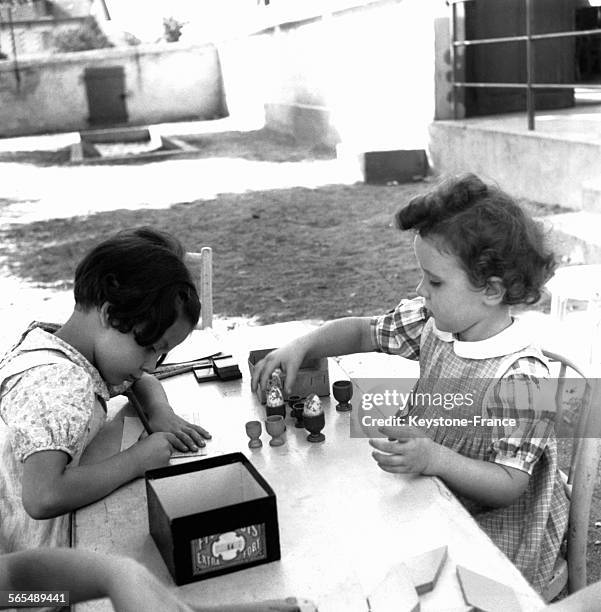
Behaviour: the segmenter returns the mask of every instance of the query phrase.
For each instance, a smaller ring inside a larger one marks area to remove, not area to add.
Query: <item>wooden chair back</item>
[[[203,329],[212,327],[213,313],[212,272],[212,249],[209,247],[203,247],[200,252],[186,252],[185,261],[190,269],[194,279],[200,299],[201,305],[201,316],[196,328]]]
[[[597,380],[587,376],[583,368],[564,356],[555,352],[544,350],[544,354],[550,362],[559,364],[559,371],[555,397],[557,423],[564,418],[567,375],[570,371],[584,380],[584,389],[573,437],[569,472],[561,474],[566,492],[570,500],[566,559],[560,559],[556,565],[553,577],[542,596],[548,601],[555,599],[567,584],[569,594],[587,586],[587,552],[588,530],[593,492],[596,483],[601,449],[601,389]]]

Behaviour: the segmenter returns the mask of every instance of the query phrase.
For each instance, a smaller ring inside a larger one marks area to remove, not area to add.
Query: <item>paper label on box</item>
[[[192,553],[192,572],[194,576],[225,567],[243,564],[267,558],[267,554],[265,530],[265,523],[239,528],[233,531],[205,536],[191,541]]]

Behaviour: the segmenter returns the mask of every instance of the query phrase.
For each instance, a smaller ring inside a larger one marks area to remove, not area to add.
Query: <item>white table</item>
[[[195,409],[201,414],[201,422],[214,436],[208,447],[213,451],[243,452],[274,489],[277,499],[282,560],[179,587],[179,594],[189,601],[211,605],[293,596],[309,598],[327,610],[366,610],[365,597],[384,577],[391,566],[425,551],[447,544],[449,556],[434,591],[421,597],[421,610],[466,610],[454,568],[458,563],[513,587],[526,611],[543,608],[541,600],[518,571],[496,547],[441,481],[432,477],[396,476],[381,471],[373,460],[367,440],[349,438],[349,413],[336,413],[334,399],[323,398],[326,416],[325,443],[313,444],[306,441],[307,431],[295,428],[291,417],[287,417],[287,443],[280,447],[269,447],[267,434],[263,431],[263,448],[250,451],[244,425],[247,420],[264,418],[264,409],[251,392],[246,358],[249,350],[277,345],[307,328],[283,324],[250,329],[230,335],[228,345],[238,358],[244,380],[198,384],[191,373],[163,381],[173,407],[183,414]],[[131,556],[146,565],[163,583],[174,584],[149,533],[144,482],[141,478],[76,513],[74,541],[78,548]],[[364,370],[370,362],[382,367],[384,356],[374,355],[347,358],[348,371],[370,375]],[[344,361],[329,360],[330,381],[348,377]],[[78,612],[112,610],[107,599],[76,606]]]

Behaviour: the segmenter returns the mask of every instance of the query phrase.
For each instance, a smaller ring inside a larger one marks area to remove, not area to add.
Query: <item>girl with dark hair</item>
[[[171,350],[188,336],[199,319],[200,305],[197,291],[183,260],[184,250],[175,238],[147,227],[122,232],[93,248],[78,265],[75,276],[75,311],[61,328],[33,324],[0,363],[0,553],[44,546],[68,546],[68,512],[104,497],[129,480],[142,476],[146,470],[167,464],[173,450],[197,450],[209,436],[205,430],[178,417],[171,408],[161,384],[152,374],[159,356]],[[153,433],[130,448],[99,463],[80,462],[83,452],[106,421],[106,401],[131,387],[147,415]]]
[[[414,250],[422,275],[413,300],[403,300],[394,310],[381,316],[348,318],[331,322],[268,355],[255,369],[252,386],[265,385],[271,372],[278,367],[286,372],[286,387],[291,387],[303,359],[377,350],[420,361],[420,376],[412,397],[447,397],[449,391],[473,405],[472,426],[457,427],[455,421],[438,417],[466,416],[456,404],[441,415],[440,405],[410,403],[398,426],[375,428],[373,434],[386,437],[370,440],[378,467],[390,473],[416,473],[440,477],[467,507],[482,527],[539,592],[548,584],[567,525],[568,503],[559,475],[553,415],[538,404],[540,379],[549,377],[547,362],[523,325],[511,316],[511,305],[535,303],[554,268],[554,255],[546,249],[540,227],[505,193],[470,174],[447,179],[428,193],[415,198],[395,216],[398,228],[415,230]],[[427,428],[417,427],[414,416],[422,418]]]

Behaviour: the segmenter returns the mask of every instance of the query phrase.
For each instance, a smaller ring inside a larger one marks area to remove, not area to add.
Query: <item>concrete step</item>
[[[601,213],[601,180],[597,179],[584,182],[582,188],[582,206],[583,210],[593,213]]]
[[[561,265],[568,265],[601,263],[601,212],[580,211],[547,216],[540,219],[550,232],[552,243]]]
[[[523,115],[507,115],[451,121],[434,121],[430,127],[430,156],[434,172],[438,174],[454,174],[468,170],[496,183],[512,195],[548,204],[557,204],[573,210],[581,210],[583,205],[583,186],[601,179],[601,142],[586,140],[580,133],[577,138],[570,132],[546,132],[549,123],[539,118],[537,131],[526,131]]]

